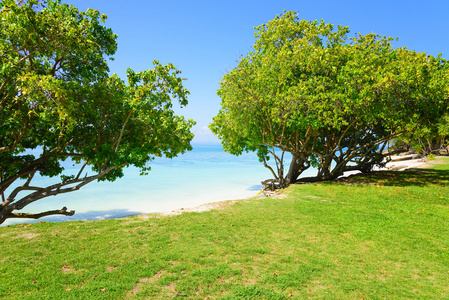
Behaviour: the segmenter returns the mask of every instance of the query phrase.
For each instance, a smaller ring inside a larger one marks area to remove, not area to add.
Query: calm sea
[[[140,176],[137,168],[126,168],[125,176],[113,182],[92,182],[78,191],[46,198],[29,205],[22,211],[34,213],[61,208],[65,206],[70,210],[76,210],[75,215],[70,217],[62,216],[48,216],[38,220],[18,219],[9,219],[3,225],[44,221],[49,222],[56,222],[72,220],[95,220],[121,217],[138,214],[169,211],[182,208],[192,208],[207,203],[225,200],[243,199],[257,195],[261,188],[260,181],[273,177],[271,173],[259,162],[255,153],[246,153],[237,157],[226,153],[218,146],[194,146],[194,150],[173,159],[159,158],[151,163],[152,168],[148,175]],[[33,185],[40,186],[45,186],[55,182],[55,179],[37,178]],[[73,166],[68,164],[68,169]]]

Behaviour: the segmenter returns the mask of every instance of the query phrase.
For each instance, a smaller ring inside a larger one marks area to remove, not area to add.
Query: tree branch
[[[81,158],[85,156],[85,155],[78,153],[58,153],[58,156],[63,157],[79,157]]]
[[[131,117],[133,111],[131,110],[128,115],[124,123],[120,132],[120,135],[116,145],[115,152],[117,152],[123,135],[125,128],[128,122],[130,117]]]
[[[4,191],[1,191],[2,201],[3,204],[6,200],[4,193]],[[3,182],[3,177],[0,173],[0,183]]]
[[[271,166],[268,165],[266,160],[264,156],[263,159],[264,163],[264,167],[265,167],[270,170],[273,175],[277,181],[279,179],[275,172],[274,171],[271,167]]]
[[[27,117],[25,116],[23,117],[24,121],[24,125],[19,134],[15,134],[14,142],[11,145],[2,147],[0,149],[0,153],[6,151],[8,151],[13,152],[16,147],[19,143],[21,139],[26,132],[28,128],[28,126]]]
[[[341,134],[339,139],[337,143],[335,148],[332,151],[334,152],[338,150],[340,148],[341,142],[344,137],[350,128],[356,123],[357,119],[352,122],[352,123],[348,125],[342,134]]]
[[[54,196],[58,194],[66,193],[78,190],[85,185],[86,185],[96,179],[101,178],[106,174],[112,170],[120,167],[126,164],[122,164],[117,166],[111,166],[102,171],[95,175],[94,175],[80,179],[74,179],[58,183],[41,189],[22,198],[12,205],[14,210],[17,209],[21,209],[27,205],[31,203],[46,197],[50,196]],[[64,187],[72,184],[76,184],[75,186],[63,188]]]
[[[21,177],[23,177],[28,175],[36,171],[36,167],[40,164],[45,161],[46,157],[44,155],[39,158],[29,163],[15,174],[14,175],[3,180],[0,184],[0,192],[4,192],[14,181]]]
[[[58,58],[59,59],[55,59],[55,62],[53,66],[51,72],[50,70],[50,75],[53,77],[55,77],[55,73],[60,69],[61,69],[61,65],[60,64],[61,60]],[[59,68],[58,66],[59,63]]]
[[[69,211],[68,212],[66,207],[64,207],[60,210],[56,210],[48,211],[36,214],[28,213],[11,213],[7,215],[7,218],[25,218],[38,219],[46,216],[53,215],[60,215],[71,216],[75,214],[74,210]]]
[[[5,87],[8,80],[4,80],[0,86],[0,94],[2,92]]]
[[[80,176],[85,167],[88,163],[88,161],[86,161],[83,165],[76,177],[75,179],[79,179]],[[87,176],[87,173],[86,174]]]

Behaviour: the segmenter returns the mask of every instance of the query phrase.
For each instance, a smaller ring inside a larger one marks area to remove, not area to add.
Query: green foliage
[[[116,35],[102,24],[107,17],[92,9],[82,12],[72,5],[62,4],[58,1],[50,1],[45,5],[37,1],[16,2],[12,0],[1,1],[0,23],[3,37],[0,41],[0,192],[3,202],[0,207],[0,224],[6,218],[20,216],[11,212],[47,196],[75,190],[96,179],[112,181],[124,175],[122,169],[127,166],[139,167],[144,175],[150,170],[148,163],[156,156],[174,157],[191,149],[190,142],[194,135],[189,131],[195,122],[176,115],[172,109],[172,99],[178,100],[181,106],[186,106],[189,92],[183,87],[183,79],[176,67],[171,64],[165,66],[154,60],[153,68],[139,73],[129,69],[127,73],[128,85],[116,75],[108,75],[109,70],[106,58],[114,54],[117,48]],[[30,183],[35,173],[51,177],[60,175],[62,181],[49,187],[33,187]],[[78,174],[66,174],[60,163],[66,159],[72,160],[82,168]],[[27,180],[23,186],[12,188],[18,179]],[[94,175],[81,177],[81,171],[92,171]],[[28,192],[27,196],[16,197],[20,191]],[[9,194],[4,196],[9,187]]]
[[[410,123],[409,127],[417,127],[416,131],[399,138],[394,141],[395,144],[400,147],[405,148],[411,147],[415,152],[422,155],[441,154],[449,154],[449,143],[448,139],[449,135],[449,113],[444,115],[430,120],[426,120],[418,125]]]
[[[382,162],[382,151],[389,139],[409,131],[407,124],[420,121],[424,118],[430,118],[429,111],[431,107],[434,115],[447,110],[448,83],[449,78],[446,61],[439,57],[428,56],[424,53],[416,53],[405,48],[393,49],[391,39],[373,34],[348,37],[349,28],[316,21],[310,22],[301,19],[293,12],[288,12],[256,28],[256,42],[251,51],[239,60],[239,65],[223,77],[218,94],[221,98],[222,108],[209,128],[222,140],[223,148],[229,153],[238,155],[245,151],[258,151],[262,161],[266,162],[266,156],[271,153],[277,162],[282,161],[275,156],[274,149],[292,153],[293,157],[288,174],[283,178],[283,166],[279,167],[277,174],[273,173],[282,186],[295,181],[300,174],[311,165],[318,167],[317,179],[333,179],[348,170],[370,170],[372,166]]]
[[[427,161],[430,162],[428,161],[432,161],[436,159],[436,155],[434,154],[429,154],[427,157]]]

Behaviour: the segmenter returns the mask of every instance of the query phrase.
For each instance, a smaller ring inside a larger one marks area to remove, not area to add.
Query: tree
[[[54,214],[73,215],[74,211],[69,211],[65,208],[36,214],[16,213],[27,205],[46,197],[74,191],[95,180],[105,180],[112,181],[123,176],[123,168],[130,166],[138,167],[144,175],[150,170],[149,162],[156,156],[174,157],[191,149],[190,142],[194,135],[189,131],[195,122],[176,115],[172,109],[172,99],[178,99],[181,106],[186,105],[188,92],[183,86],[180,71],[170,64],[164,66],[155,60],[153,68],[142,72],[127,71],[128,85],[116,75],[109,76],[106,58],[116,51],[116,34],[101,24],[107,17],[92,9],[82,12],[73,6],[50,0],[46,6],[34,0],[16,3],[12,0],[5,0],[0,3],[1,10],[0,71],[0,190],[2,197],[0,208],[0,225],[8,218],[37,218]],[[36,173],[47,177],[60,176],[60,181],[50,186],[43,187],[33,185]],[[73,174],[66,172],[60,163],[68,158],[81,167],[78,172]]]
[[[408,133],[393,140],[392,145],[393,148],[403,149],[404,151],[411,150],[421,155],[438,154],[442,155],[449,153],[449,143],[448,139],[449,135],[449,114],[445,114],[430,120],[429,120],[416,126],[416,124],[409,124],[410,127],[417,127],[417,130],[411,133]]]
[[[349,27],[339,26],[335,30],[333,25],[324,22],[300,20],[295,12],[287,12],[267,23],[256,28],[256,42],[252,51],[240,59],[237,66],[222,78],[218,94],[221,98],[222,108],[209,127],[222,140],[223,148],[231,154],[239,155],[244,151],[257,151],[260,160],[271,170],[277,184],[282,187],[295,182],[303,171],[312,166],[317,168],[317,177],[302,179],[308,181],[334,179],[349,170],[369,171],[374,165],[382,164],[383,154],[389,140],[414,129],[406,126],[411,122],[418,124],[428,117],[429,107],[435,112],[447,111],[448,79],[447,63],[444,59],[410,51],[405,48],[392,49],[392,39],[373,34],[348,37]],[[287,173],[282,163],[285,151],[293,154]],[[274,159],[278,169],[274,170],[267,163],[270,153]]]

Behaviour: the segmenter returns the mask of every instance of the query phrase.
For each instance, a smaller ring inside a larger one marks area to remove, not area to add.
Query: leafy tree
[[[417,126],[417,130],[397,138],[392,141],[392,148],[398,149],[406,151],[411,150],[421,155],[438,154],[449,154],[449,143],[448,139],[449,135],[449,114],[444,115],[420,124],[416,126],[416,124],[409,124],[410,128]]]
[[[281,187],[295,182],[301,173],[312,165],[318,169],[316,177],[303,180],[327,180],[335,178],[349,170],[367,171],[384,161],[382,151],[386,149],[388,141],[411,130],[407,125],[411,122],[418,124],[429,117],[429,108],[435,113],[447,110],[448,80],[447,64],[444,59],[410,51],[405,48],[393,49],[391,39],[372,34],[348,37],[349,27],[339,26],[335,29],[333,25],[322,22],[300,20],[294,12],[287,12],[267,23],[256,28],[256,41],[252,51],[240,59],[237,66],[222,78],[218,94],[221,98],[222,108],[210,125],[211,130],[222,140],[223,148],[231,154],[239,155],[244,151],[257,151],[259,158],[272,172],[277,182]],[[282,163],[285,151],[293,154],[287,173]],[[277,169],[273,170],[267,163],[270,154],[274,157]]]
[[[16,212],[29,204],[46,197],[74,191],[95,180],[106,180],[113,181],[123,175],[123,168],[131,165],[140,168],[142,175],[151,169],[148,164],[154,157],[164,155],[170,158],[191,149],[190,142],[194,135],[189,131],[195,122],[176,115],[172,109],[172,99],[178,99],[182,107],[186,105],[188,92],[183,86],[180,71],[170,64],[164,66],[155,60],[153,69],[137,73],[128,68],[126,85],[117,75],[109,76],[106,58],[116,51],[116,34],[101,24],[107,17],[92,9],[82,12],[73,6],[50,0],[46,6],[34,0],[23,1],[3,0],[0,4],[1,11],[0,20],[2,38],[0,42],[0,191],[2,199],[0,206],[0,225],[6,218],[37,218],[53,214],[73,215],[74,211],[64,209],[32,214]],[[33,185],[35,174],[51,177],[59,175],[61,179],[51,186],[42,187]],[[65,171],[60,163],[68,158],[81,167],[76,174]]]

